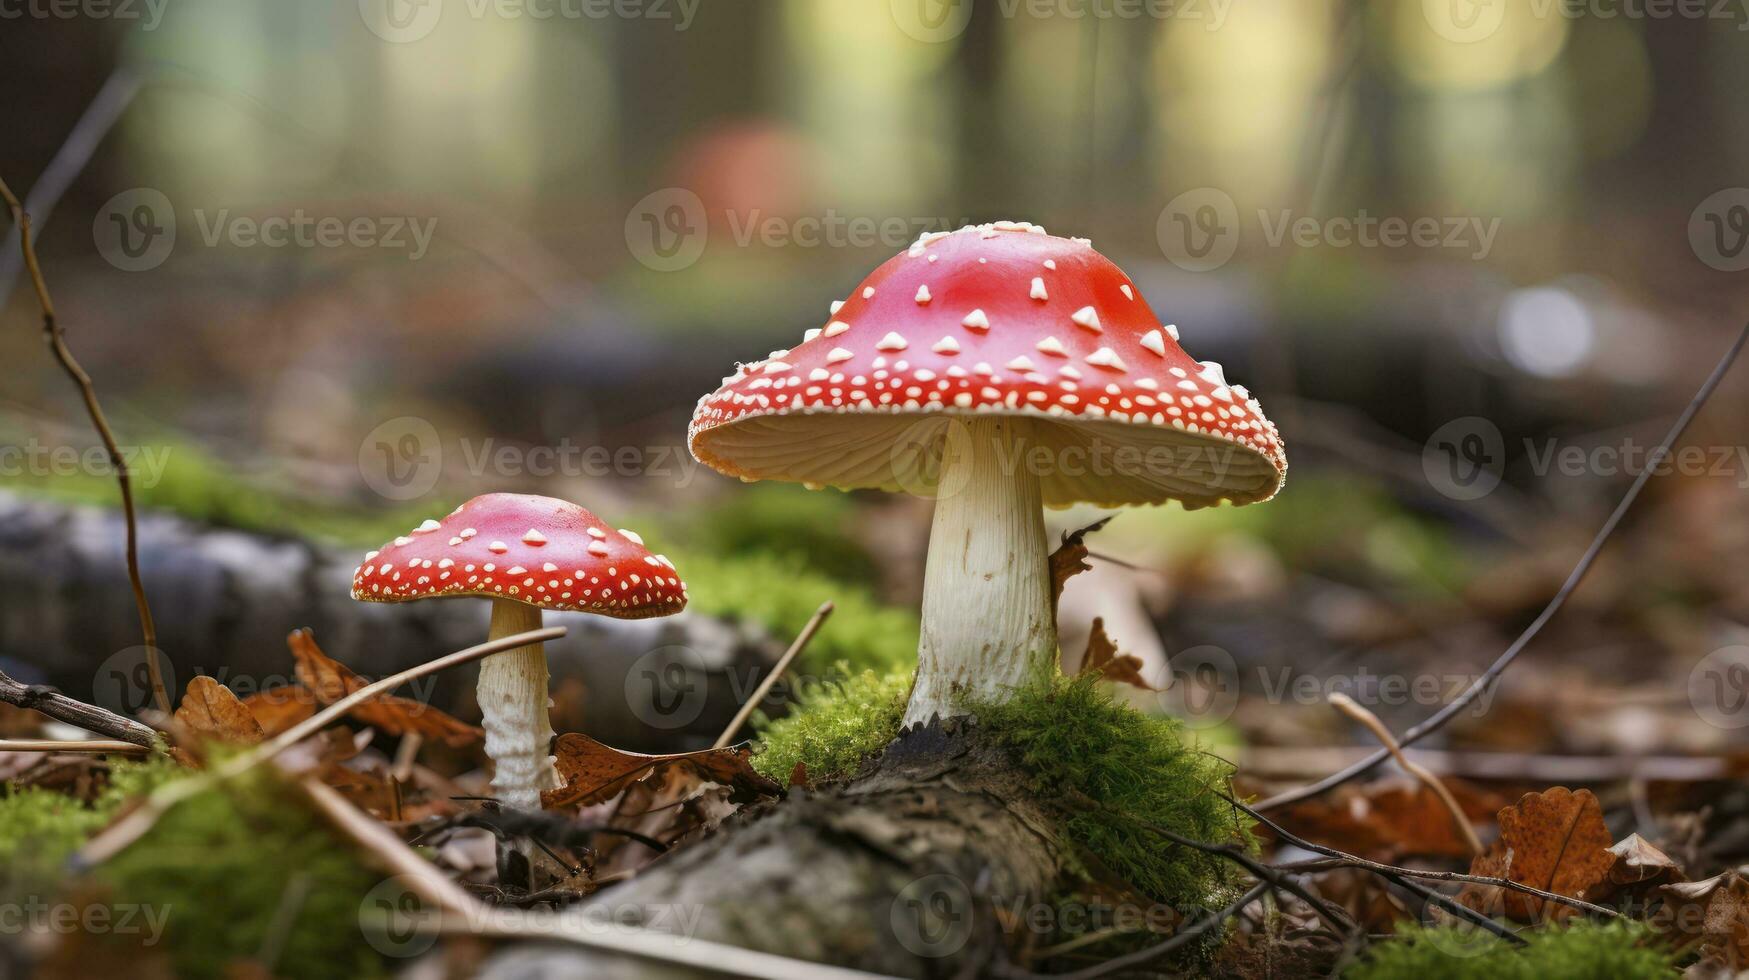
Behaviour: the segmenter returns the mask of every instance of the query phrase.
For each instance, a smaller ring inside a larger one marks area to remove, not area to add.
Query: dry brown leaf
[[[262,727],[248,708],[233,692],[210,676],[200,675],[190,681],[174,714],[175,721],[190,734],[231,744],[252,745],[261,742],[266,737]]]
[[[1114,642],[1105,631],[1102,618],[1096,617],[1092,623],[1087,649],[1080,670],[1081,674],[1096,674],[1105,680],[1132,685],[1143,690],[1156,691],[1142,676],[1143,662],[1136,656],[1119,652]]]
[[[804,762],[798,760],[789,776],[788,786],[807,788],[809,784],[809,775]]]
[[[556,766],[565,784],[559,788],[541,793],[543,806],[549,808],[590,805],[609,799],[657,768],[676,763],[683,763],[698,770],[702,781],[715,782],[731,788],[737,795],[750,798],[781,793],[781,787],[753,770],[748,761],[750,754],[746,748],[730,747],[684,753],[652,755],[619,750],[579,733],[568,733],[557,738],[554,748]]]
[[[1089,553],[1084,541],[1086,536],[1103,528],[1113,518],[1107,517],[1094,523],[1063,535],[1062,544],[1049,556],[1049,569],[1052,586],[1052,600],[1053,618],[1067,579],[1092,568],[1085,560]]]
[[[299,685],[285,685],[258,692],[243,699],[243,703],[258,722],[267,737],[278,735],[312,716],[316,709],[316,701],[308,690]]]
[[[1614,860],[1609,873],[1609,881],[1619,885],[1629,885],[1646,883],[1667,884],[1685,881],[1686,877],[1681,867],[1663,851],[1648,842],[1635,832],[1610,848]]]
[[[452,746],[465,745],[483,738],[483,731],[422,702],[392,695],[380,695],[350,709],[348,714],[362,722],[394,735],[417,733],[426,738]],[[288,635],[288,643],[295,660],[297,677],[323,704],[330,704],[368,685],[365,680],[343,664],[329,657],[318,647],[309,629],[298,629]]]
[[[1702,881],[1673,883],[1663,886],[1662,891],[1673,907],[1669,917],[1671,925],[1686,936],[1697,931],[1704,938],[1701,948],[1704,962],[1727,968],[1733,976],[1738,971],[1749,970],[1749,866],[1743,866]]]
[[[1408,857],[1468,859],[1473,855],[1438,796],[1416,781],[1387,780],[1364,784],[1345,784],[1334,793],[1297,803],[1283,810],[1277,819],[1296,834],[1372,859],[1395,864]],[[1471,823],[1490,822],[1506,802],[1499,794],[1458,778],[1448,777],[1443,780]]]
[[[1589,790],[1570,791],[1562,786],[1525,795],[1514,805],[1499,811],[1500,838],[1472,861],[1470,874],[1504,878],[1570,897],[1581,898],[1605,880],[1616,860],[1612,836],[1603,820],[1600,804]],[[1519,892],[1472,884],[1459,893],[1459,901],[1479,911],[1500,912],[1517,921],[1530,922],[1570,917],[1576,909]]]

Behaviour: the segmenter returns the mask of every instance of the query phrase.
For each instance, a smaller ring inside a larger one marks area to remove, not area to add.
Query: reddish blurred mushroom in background
[[[1056,637],[1042,508],[1082,502],[1111,507],[1179,501],[1188,509],[1268,500],[1282,485],[1287,465],[1279,433],[1244,387],[1228,384],[1218,363],[1195,361],[1180,347],[1176,327],[1161,324],[1127,276],[1083,239],[1057,238],[1026,222],[998,222],[927,235],[874,271],[794,348],[745,365],[697,405],[688,442],[697,459],[728,475],[826,486],[922,492],[936,497],[924,591],[918,674],[904,722],[963,713],[966,698],[1004,699],[1008,691],[1055,669]]]
[[[431,520],[367,555],[353,579],[352,596],[362,601],[395,602],[450,596],[479,596],[491,599],[490,640],[540,628],[543,609],[582,611],[628,620],[664,616],[684,609],[687,591],[671,561],[646,550],[640,537],[629,530],[614,529],[579,505],[543,496],[494,492],[466,502],[441,521]],[[536,643],[490,656],[482,661],[477,686],[487,753],[494,763],[493,786],[503,804],[516,809],[539,810],[541,790],[561,785],[549,750],[554,735],[548,715],[548,673],[543,644]]]

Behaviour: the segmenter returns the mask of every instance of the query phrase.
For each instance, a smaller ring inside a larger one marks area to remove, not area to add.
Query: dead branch
[[[97,706],[78,701],[44,685],[25,685],[0,671],[0,700],[16,706],[33,710],[73,726],[147,749],[156,747],[159,740],[156,732],[145,725]]]

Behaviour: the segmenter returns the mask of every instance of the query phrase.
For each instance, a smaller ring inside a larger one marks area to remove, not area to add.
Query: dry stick
[[[1289,892],[1307,903],[1317,914],[1345,933],[1351,933],[1359,927],[1344,910],[1314,895],[1303,886],[1293,881],[1283,872],[1254,858],[1239,847],[1199,841],[1179,834],[1166,827],[1143,821],[1141,826],[1174,843],[1230,860],[1244,868],[1259,880]]]
[[[115,437],[100,406],[91,380],[66,345],[38,260],[31,233],[31,219],[4,180],[0,180],[0,194],[11,211],[19,236],[25,263],[43,313],[43,336],[60,365],[80,390],[87,412],[103,443],[117,477],[126,526],[126,565],[141,625],[148,673],[155,705],[160,712],[168,715],[172,710],[161,672],[155,625],[140,576],[137,546],[137,523],[130,474]]]
[[[152,751],[151,747],[140,745],[130,741],[108,740],[64,741],[45,739],[20,739],[16,740],[0,740],[0,752],[26,752],[104,754],[138,754]]]
[[[1454,872],[1444,872],[1407,868],[1380,863],[1325,845],[1312,842],[1293,834],[1252,806],[1225,797],[1237,807],[1267,827],[1281,839],[1292,845],[1336,859],[1347,866],[1382,874],[1418,878],[1428,880],[1482,884],[1520,892],[1607,918],[1620,917],[1620,913],[1610,908],[1508,879]]]
[[[255,747],[206,772],[166,783],[146,797],[143,803],[88,841],[72,860],[76,868],[89,867],[105,861],[147,832],[165,812],[180,802],[265,762],[344,715],[350,708],[416,678],[524,645],[564,637],[567,628],[555,626],[504,637],[458,651],[378,680],[342,698],[272,739]]]
[[[62,722],[111,738],[147,748],[154,748],[160,743],[159,734],[146,725],[94,705],[79,701],[45,686],[23,684],[0,671],[0,701],[36,711]]]
[[[1333,692],[1328,699],[1332,706],[1368,728],[1392,755],[1401,767],[1412,775],[1435,794],[1449,812],[1453,822],[1463,837],[1473,857],[1480,854],[1484,849],[1469,820],[1448,788],[1431,771],[1407,758],[1388,729],[1376,715],[1342,692]]]
[[[1553,598],[1518,638],[1465,691],[1426,720],[1406,730],[1398,740],[1401,746],[1410,745],[1443,726],[1473,701],[1496,680],[1566,602],[1588,572],[1611,535],[1698,411],[1703,407],[1739,355],[1749,337],[1749,323],[1743,329],[1657,447]],[[1254,805],[1257,810],[1270,810],[1316,796],[1367,772],[1391,756],[1388,750],[1380,748],[1359,762],[1314,783],[1273,796]]]
[[[789,647],[774,665],[766,677],[742,706],[712,746],[716,750],[727,746],[790,664],[805,648],[824,621],[835,608],[831,601],[822,603]]]

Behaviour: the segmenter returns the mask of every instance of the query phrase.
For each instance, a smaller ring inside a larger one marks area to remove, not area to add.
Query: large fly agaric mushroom
[[[1057,643],[1042,508],[1084,502],[1110,507],[1180,501],[1186,508],[1265,501],[1279,490],[1287,467],[1279,433],[1244,387],[1228,384],[1218,363],[1195,361],[1180,347],[1176,327],[1161,324],[1127,276],[1083,239],[1053,237],[1030,223],[998,222],[925,236],[874,271],[798,346],[745,366],[699,403],[689,429],[689,447],[698,460],[728,475],[835,487],[934,491],[936,502],[924,585],[918,673],[904,722],[963,713],[963,698],[1003,699],[1007,690],[1054,670]]]
[[[538,629],[545,609],[582,611],[626,620],[662,616],[680,611],[687,602],[686,588],[669,559],[649,553],[635,532],[612,528],[581,506],[545,496],[493,493],[466,502],[441,521],[431,520],[367,555],[353,579],[352,597],[363,601],[398,602],[445,596],[479,596],[491,599],[490,640]],[[548,716],[548,672],[542,644],[537,643],[489,656],[481,664],[477,685],[487,753],[495,765],[493,785],[503,803],[515,809],[539,810],[539,791],[560,785],[549,748],[554,734]]]

